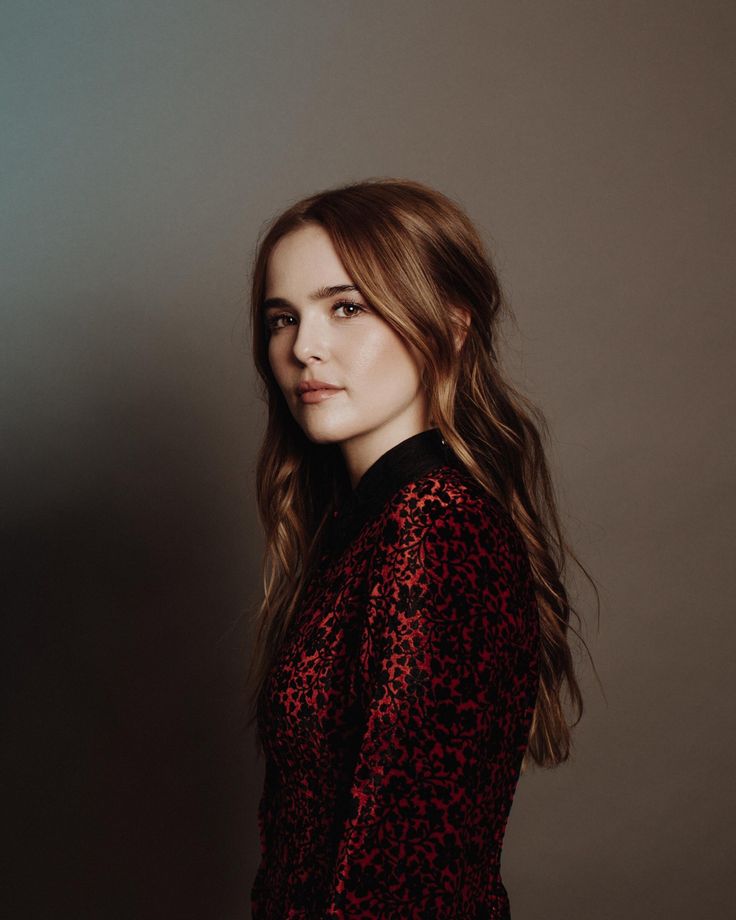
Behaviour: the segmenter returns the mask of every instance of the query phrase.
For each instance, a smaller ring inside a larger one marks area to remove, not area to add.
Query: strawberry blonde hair
[[[501,319],[512,314],[502,294],[496,272],[477,230],[462,208],[447,196],[416,181],[378,178],[328,189],[294,203],[273,220],[259,239],[252,268],[251,323],[253,357],[267,407],[267,424],[256,465],[257,502],[264,529],[263,596],[252,622],[252,654],[248,680],[251,724],[256,716],[257,699],[273,658],[311,577],[326,520],[350,487],[338,445],[319,445],[309,441],[295,422],[271,370],[268,357],[268,333],[262,313],[269,256],[280,239],[293,230],[316,223],[327,232],[345,268],[371,308],[423,357],[421,373],[433,423],[472,476],[508,510],[525,541],[534,578],[540,621],[540,684],[522,771],[532,762],[550,768],[569,758],[572,728],[582,717],[583,705],[568,638],[572,608],[563,580],[566,558],[574,558],[599,595],[593,580],[568,547],[562,533],[543,441],[549,433],[543,414],[512,386],[499,363],[498,347]],[[455,347],[457,312],[453,306],[466,311],[470,321],[461,349]],[[562,699],[565,688],[577,718],[568,725]]]

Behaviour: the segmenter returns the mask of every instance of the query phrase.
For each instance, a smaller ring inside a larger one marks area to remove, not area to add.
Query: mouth
[[[320,403],[335,396],[339,393],[343,392],[342,388],[324,388],[307,390],[299,395],[300,402],[308,404]]]

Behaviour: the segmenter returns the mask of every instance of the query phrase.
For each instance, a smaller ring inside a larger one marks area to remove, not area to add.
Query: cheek
[[[283,385],[285,378],[285,366],[284,349],[280,345],[278,337],[272,337],[269,341],[266,354],[272,372],[279,385]]]
[[[416,362],[411,353],[401,340],[390,330],[381,326],[377,326],[356,339],[351,350],[349,366],[353,369],[351,375],[371,382],[376,387],[395,386],[401,383],[411,384],[419,381],[419,370]]]

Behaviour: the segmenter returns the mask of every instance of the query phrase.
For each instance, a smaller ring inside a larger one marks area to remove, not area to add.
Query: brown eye
[[[362,312],[365,312],[365,308],[360,304],[350,301],[341,301],[334,305],[333,309],[348,308],[355,310],[357,312],[348,313],[347,318],[351,318],[354,316],[358,315]]]
[[[279,325],[279,320],[283,319],[287,319],[291,318],[289,314],[282,313],[277,315],[269,316],[266,321],[266,325],[267,329],[272,330],[276,330],[283,327]]]
[[[296,319],[290,314],[284,313],[268,316],[265,322],[266,330],[274,332],[293,324],[287,321]],[[342,300],[332,306],[333,311],[340,309],[346,309],[350,311],[343,318],[349,319],[367,311],[363,305],[356,302]],[[280,320],[284,320],[283,324]]]

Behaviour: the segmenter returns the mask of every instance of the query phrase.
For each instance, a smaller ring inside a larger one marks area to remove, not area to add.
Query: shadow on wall
[[[207,438],[206,420],[186,406],[128,390],[125,401],[100,406],[81,437],[62,447],[74,473],[54,483],[54,464],[45,456],[16,469],[11,508],[2,525],[2,558],[8,578],[4,592],[5,711],[3,785],[10,795],[4,822],[12,853],[3,899],[8,916],[96,918],[231,917],[247,915],[249,873],[246,850],[255,817],[247,813],[258,792],[248,788],[250,753],[242,716],[245,633],[243,620],[248,546],[243,548],[244,512],[242,496],[231,493]]]

